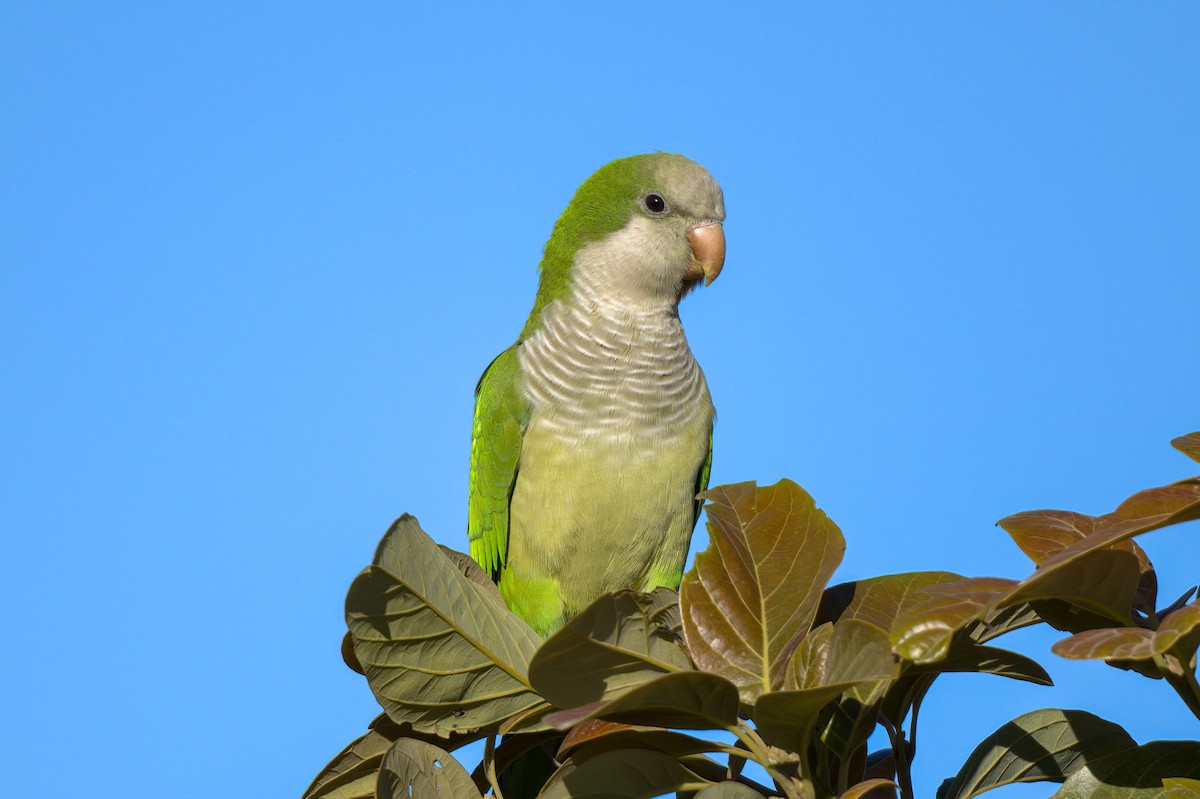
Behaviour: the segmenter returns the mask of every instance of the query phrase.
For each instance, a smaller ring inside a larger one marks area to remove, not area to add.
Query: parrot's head
[[[725,213],[721,188],[705,168],[683,156],[669,153],[653,153],[620,159],[603,166],[581,185],[557,223],[545,248],[538,296],[531,322],[548,303],[584,285],[594,299],[645,307],[677,304],[683,295],[701,282],[712,283],[724,264],[725,244],[722,225]]]

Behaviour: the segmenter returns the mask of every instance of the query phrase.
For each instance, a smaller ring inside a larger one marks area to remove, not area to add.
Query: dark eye
[[[659,193],[651,193],[642,198],[642,203],[645,209],[650,213],[657,216],[665,215],[668,211],[668,207],[664,198]]]

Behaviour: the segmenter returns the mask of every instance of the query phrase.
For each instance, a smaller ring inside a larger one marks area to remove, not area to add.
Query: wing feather
[[[520,365],[517,355],[518,344],[514,344],[494,359],[484,372],[477,385],[472,437],[468,521],[468,533],[471,557],[496,581],[506,560],[509,534],[509,505],[517,477],[523,433],[529,414],[529,406],[520,389]]]

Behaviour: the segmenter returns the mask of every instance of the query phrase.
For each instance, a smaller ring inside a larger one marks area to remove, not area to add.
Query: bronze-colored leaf
[[[352,670],[362,675],[365,675],[363,668],[358,661],[353,648],[353,638],[349,632],[344,634],[341,645],[341,653],[344,663]]]
[[[379,547],[373,564],[356,578],[346,599],[346,619],[354,641],[354,651],[375,696],[394,721],[411,723],[417,731],[439,734],[490,727],[543,701],[528,684],[527,666],[541,639],[527,624],[489,596],[484,587],[467,577],[420,528],[415,518],[405,514],[392,525]]]
[[[605,752],[580,763],[569,760],[553,774],[539,795],[539,799],[610,799],[621,797],[649,799],[673,791],[699,791],[712,783],[683,765],[673,756],[651,749],[618,749]]]
[[[1120,504],[1116,510],[1098,518],[1093,532],[1048,558],[1039,570],[1059,568],[1084,555],[1140,534],[1174,524],[1200,518],[1200,478],[1191,478],[1170,485],[1144,490],[1133,495]]]
[[[1094,533],[1100,518],[1070,511],[1047,510],[1018,513],[1000,520],[997,524],[1007,531],[1016,543],[1039,567],[1060,551]],[[1133,540],[1125,540],[1112,545],[1114,549],[1131,553],[1138,559],[1140,576],[1133,606],[1147,617],[1154,613],[1157,599],[1157,576],[1147,554]]]
[[[1057,642],[1052,647],[1053,652],[1065,658],[1076,659],[1130,660],[1149,660],[1155,655],[1153,644],[1154,632],[1142,628],[1126,627],[1097,629],[1082,632]]]
[[[761,693],[781,687],[794,650],[811,625],[824,587],[843,556],[845,543],[841,533],[801,487],[786,479],[763,488],[751,483],[722,486],[706,492],[710,546],[696,556],[693,568],[682,578],[681,601],[687,648],[698,668],[719,674],[738,685],[744,701],[751,702]]]
[[[905,671],[905,675],[927,673],[976,673],[991,674],[1048,686],[1054,684],[1043,667],[1034,660],[1021,654],[1000,648],[964,643],[957,643],[950,648],[946,658],[933,664],[918,664]]]
[[[875,778],[859,782],[840,795],[839,799],[893,799],[897,795],[898,787],[892,780],[888,779]]]
[[[1142,577],[1136,554],[1111,548],[1106,545],[1065,560],[1057,560],[1061,555],[1054,556],[1035,572],[1011,590],[995,599],[989,608],[998,608],[1022,602],[1035,602],[1039,600],[1059,600],[1102,616],[1119,625],[1132,625],[1132,608]]]
[[[941,799],[968,799],[993,788],[1020,782],[1050,781],[1060,783],[1077,770],[1108,755],[1135,747],[1136,743],[1121,727],[1084,711],[1047,709],[1027,713],[1005,724],[978,745],[955,777],[938,792]]]
[[[760,734],[770,743],[794,751],[802,751],[823,708],[848,692],[861,691],[851,698],[866,708],[874,703],[887,683],[899,674],[899,665],[892,656],[890,644],[881,630],[869,623],[847,618],[834,625],[822,625],[802,642],[796,653],[795,676],[800,689],[763,693],[754,705],[754,720]]]
[[[738,719],[739,697],[736,685],[713,673],[692,671],[668,674],[624,692],[610,701],[582,706],[583,715],[568,711],[547,715],[547,721],[565,729],[583,719],[600,718],[616,722],[683,729],[726,729],[736,724]]]
[[[1200,462],[1200,430],[1174,439],[1170,442],[1172,446],[1195,461]]]
[[[726,780],[711,785],[703,789],[696,794],[694,799],[763,799],[762,795],[748,786],[741,783]]]
[[[955,582],[928,586],[925,590],[931,598],[906,607],[897,615],[890,632],[890,638],[894,651],[904,659],[916,663],[932,663],[945,658],[955,634],[980,620],[992,601],[1017,585],[1015,581],[998,578],[970,578]]]
[[[1053,799],[1167,799],[1164,780],[1181,778],[1194,779],[1200,778],[1200,741],[1156,741],[1099,758],[1073,772]]]
[[[430,743],[413,739],[399,739],[384,756],[379,772],[375,795],[380,799],[443,799],[448,796],[457,799],[481,799],[479,792],[467,771],[446,751]]]
[[[1153,647],[1155,654],[1161,655],[1171,651],[1184,665],[1190,663],[1200,645],[1200,602],[1193,602],[1167,614],[1163,619],[1154,635]]]
[[[662,593],[618,592],[601,596],[543,643],[530,661],[529,678],[536,690],[559,708],[571,708],[607,700],[667,673],[692,670],[692,666],[671,624],[671,606]]]
[[[886,632],[890,631],[897,615],[909,606],[929,598],[926,587],[962,581],[963,577],[950,572],[928,571],[887,575],[840,584],[824,590],[815,623],[830,622],[845,618],[857,619],[873,624]]]
[[[658,727],[630,725],[594,719],[579,722],[564,738],[558,752],[558,759],[563,760],[569,755],[581,761],[601,752],[614,749],[647,748],[678,756],[722,750],[726,745]]]

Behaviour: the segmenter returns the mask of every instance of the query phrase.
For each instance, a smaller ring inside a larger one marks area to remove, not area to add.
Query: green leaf
[[[644,683],[672,672],[689,671],[693,668],[672,626],[672,606],[662,592],[648,593],[622,591],[601,596],[542,644],[530,662],[529,675],[532,686],[558,708],[572,708],[613,698]]]
[[[440,551],[462,572],[464,576],[484,589],[484,593],[505,606],[505,601],[497,585],[470,555],[454,550],[444,545],[439,545]]]
[[[710,785],[696,794],[694,799],[763,799],[762,795],[748,786],[732,781],[724,781]]]
[[[1156,741],[1099,758],[1074,772],[1059,791],[1053,795],[1053,799],[1166,799],[1168,793],[1163,781],[1169,778],[1200,778],[1200,741]]]
[[[452,731],[486,728],[541,702],[525,677],[530,659],[541,640],[527,624],[498,603],[481,586],[467,577],[420,528],[415,518],[406,514],[393,524],[377,549],[374,564],[355,578],[346,600],[346,620],[354,640],[354,652],[378,701],[394,721],[411,723],[417,731],[446,735]]]
[[[1189,434],[1175,438],[1170,442],[1172,446],[1195,461],[1200,462],[1200,432],[1194,432]]]
[[[302,799],[374,799],[377,772],[385,754],[395,741],[396,727],[384,716],[380,716],[371,724],[368,732],[348,745],[323,768],[303,794]]]
[[[399,739],[384,756],[375,792],[378,799],[445,799],[450,796],[456,799],[481,799],[481,795],[466,770],[446,751],[430,743],[412,739]]]
[[[415,731],[409,724],[397,724],[381,713],[367,726],[369,731],[344,749],[318,774],[301,799],[358,799],[362,797],[374,797],[377,772],[386,752],[397,739],[404,738],[425,740],[450,751],[479,739],[480,734],[457,734],[444,738]]]
[[[1136,747],[1134,740],[1119,726],[1084,711],[1047,709],[1025,714],[1005,724],[979,744],[950,783],[938,793],[945,799],[968,799],[993,788],[1014,783],[1043,781],[1060,782],[1085,765],[1107,755]]]
[[[839,584],[824,590],[815,623],[845,619],[856,619],[873,624],[886,632],[890,630],[898,614],[907,607],[930,598],[925,589],[929,586],[963,581],[963,576],[938,570],[887,575]]]
[[[1163,783],[1167,799],[1200,799],[1200,780],[1181,778],[1165,778]]]
[[[737,723],[739,698],[736,686],[718,675],[705,672],[681,672],[666,675],[637,687],[610,701],[547,716],[547,721],[565,730],[579,720],[578,711],[584,711],[582,718],[683,729],[725,729]]]
[[[681,764],[672,756],[650,749],[618,749],[605,752],[580,763],[569,760],[552,776],[539,795],[539,799],[648,799],[673,791],[698,791],[710,785],[711,781],[703,778]]]
[[[1155,654],[1153,645],[1154,633],[1149,630],[1133,627],[1088,630],[1052,644],[1052,651],[1062,657],[1072,659],[1138,660],[1151,660]]]
[[[759,694],[781,687],[794,650],[811,625],[825,585],[842,558],[845,543],[841,533],[801,487],[786,479],[770,487],[759,487],[751,482],[724,486],[705,492],[710,546],[698,555],[682,582],[681,601],[687,649],[698,668],[725,676],[739,687],[744,701],[753,701]]]

